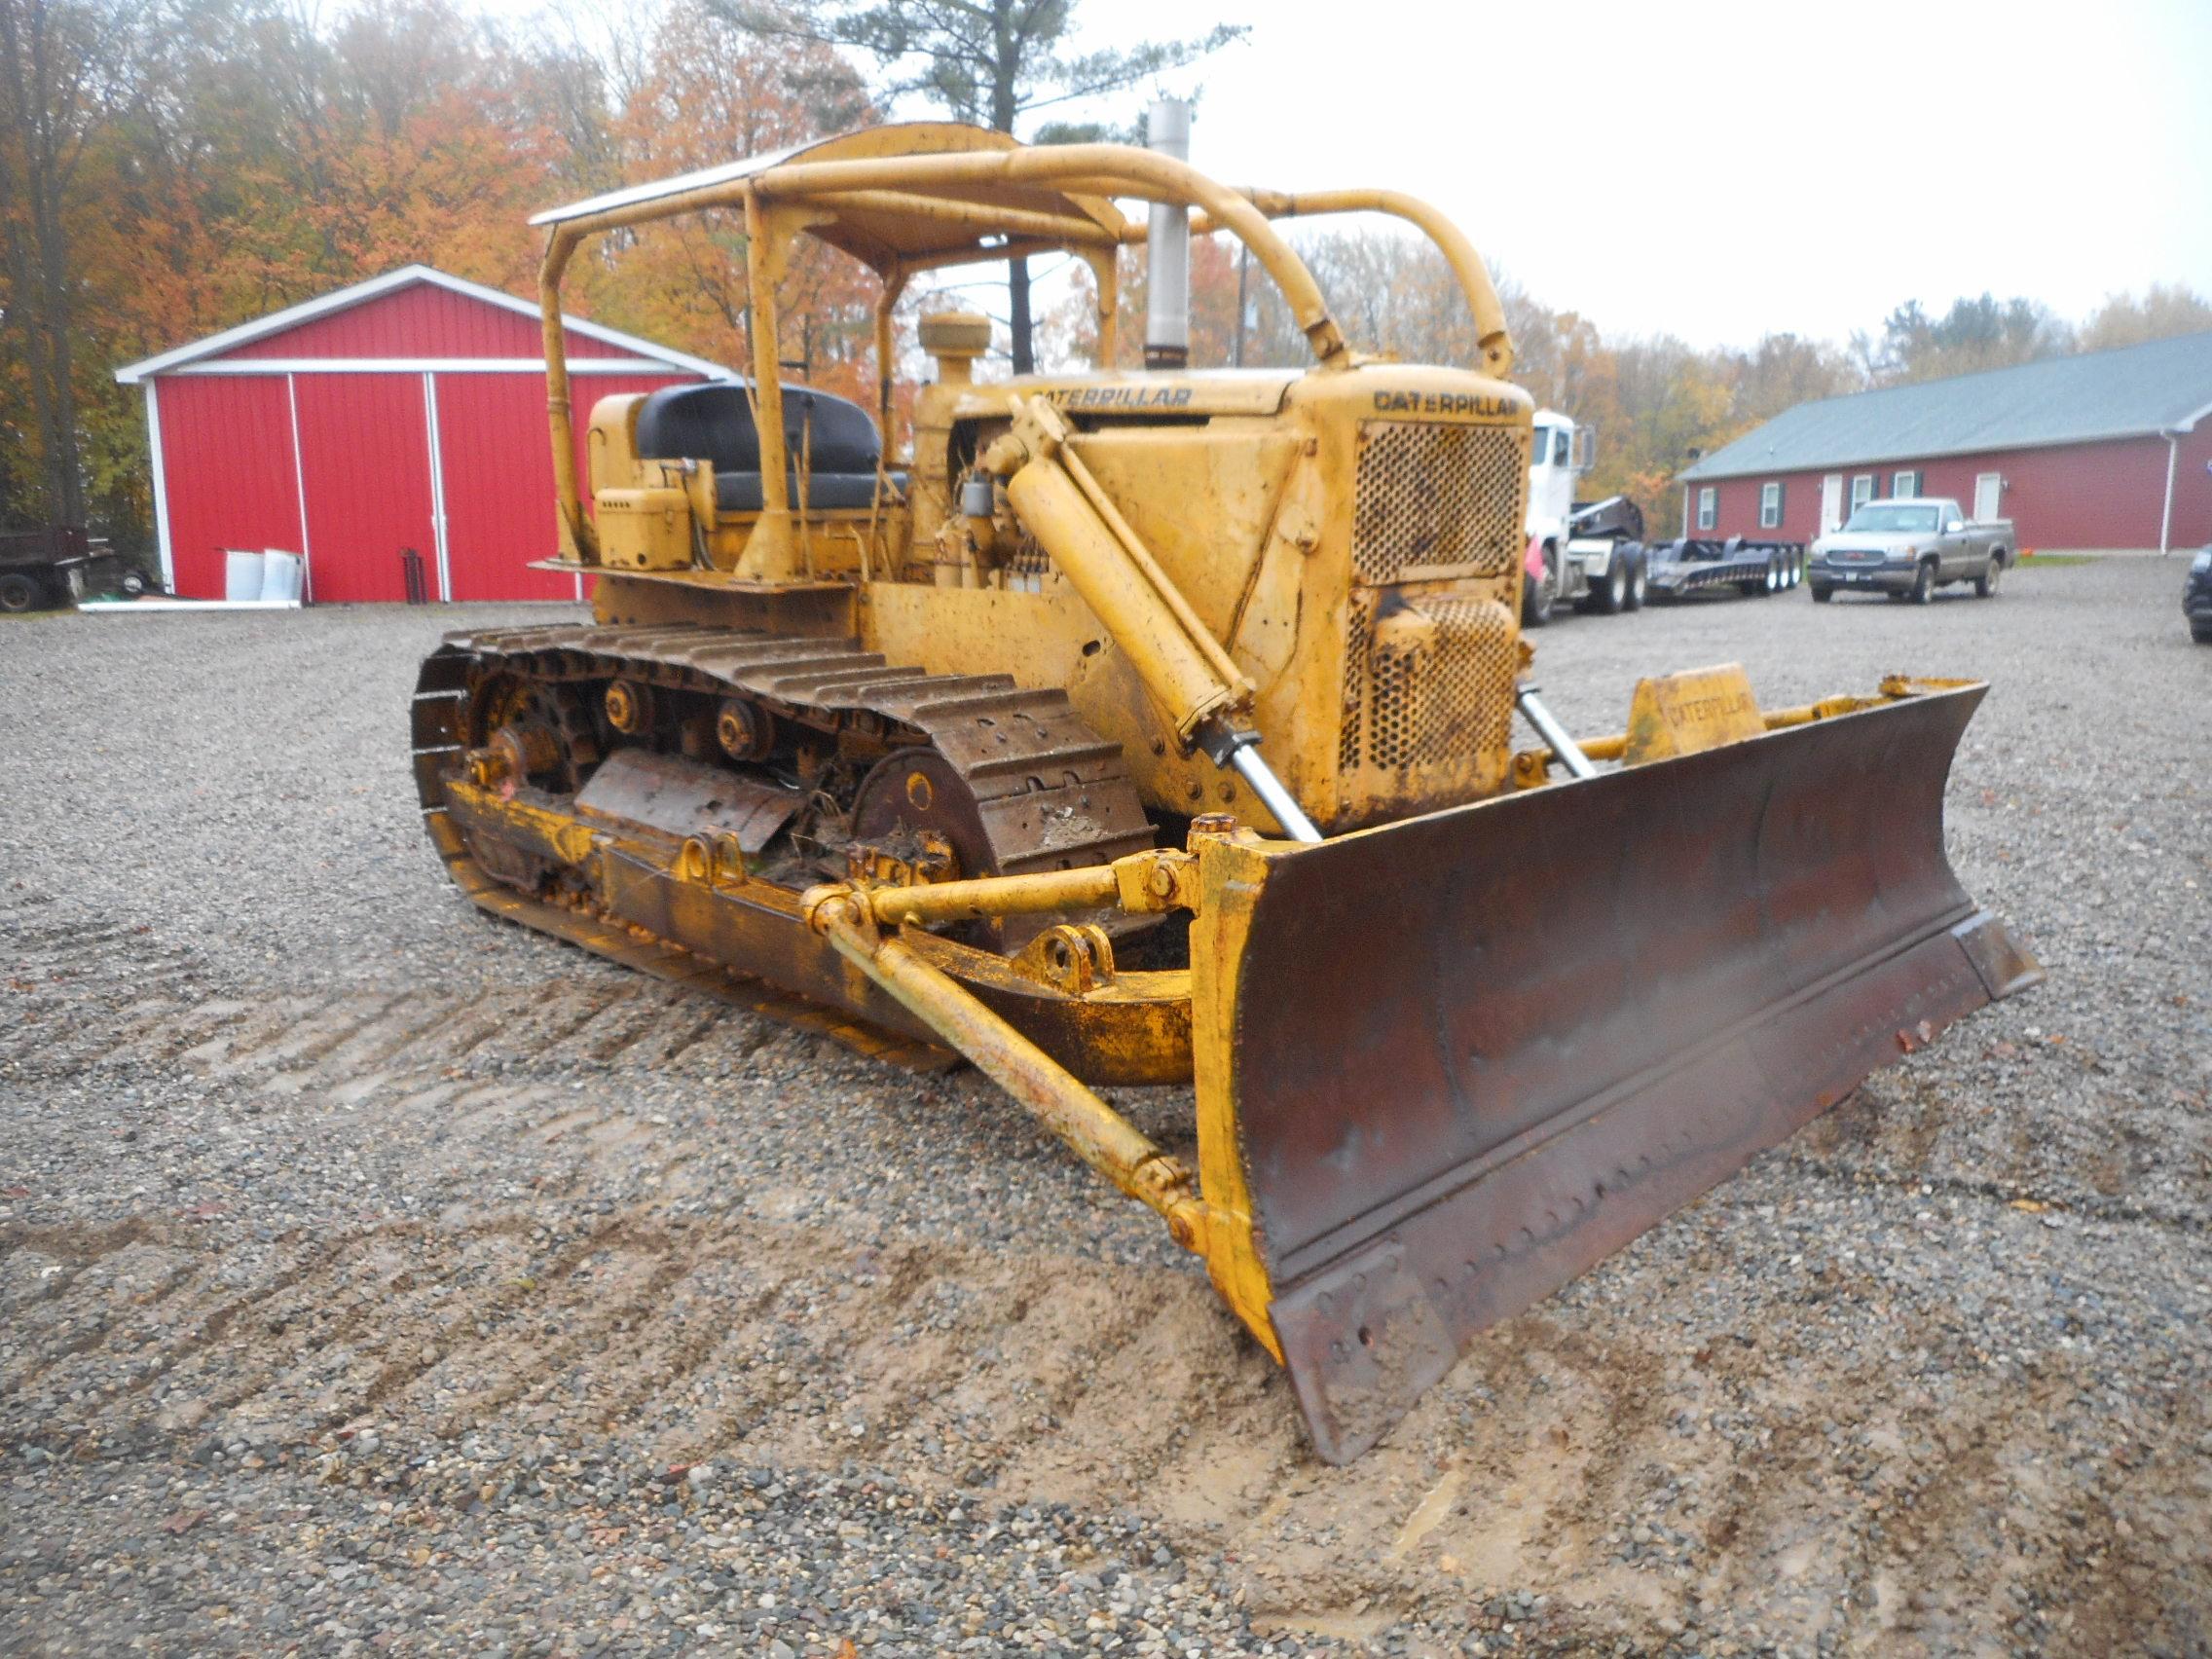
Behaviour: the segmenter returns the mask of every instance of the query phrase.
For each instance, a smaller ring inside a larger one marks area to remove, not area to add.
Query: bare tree
[[[885,108],[906,96],[924,96],[963,121],[1010,133],[1032,112],[1127,89],[1155,75],[1187,65],[1247,35],[1243,25],[1222,25],[1183,41],[1148,42],[1085,55],[1068,51],[1076,0],[801,0],[786,6],[751,0],[707,0],[713,9],[749,32],[772,38],[802,39],[868,53],[882,75],[875,100]],[[1030,285],[1025,259],[1008,261],[1013,371],[1027,375],[1034,367]],[[1065,127],[1044,137],[1089,135]]]

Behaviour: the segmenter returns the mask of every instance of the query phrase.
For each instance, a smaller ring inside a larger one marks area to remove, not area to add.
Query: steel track
[[[777,718],[831,734],[858,731],[885,747],[929,747],[953,766],[974,796],[997,873],[1015,873],[1100,864],[1154,844],[1153,830],[1119,751],[1080,721],[1063,690],[1020,690],[1008,676],[942,676],[891,665],[851,639],[797,639],[722,628],[558,625],[450,636],[423,664],[412,709],[413,766],[426,829],[456,882],[477,906],[649,974],[694,986],[771,1017],[824,1032],[870,1055],[933,1070],[953,1062],[947,1051],[856,1022],[850,1015],[798,999],[584,904],[538,898],[498,881],[476,861],[447,809],[443,781],[469,744],[468,708],[474,687],[493,671],[555,685],[627,679],[673,690],[745,699]]]

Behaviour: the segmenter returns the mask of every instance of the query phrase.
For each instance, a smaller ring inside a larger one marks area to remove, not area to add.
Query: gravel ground
[[[362,609],[273,617],[58,619],[2,625],[0,877],[0,1646],[12,1651],[1179,1653],[2212,1651],[2212,973],[2205,709],[2212,663],[2176,615],[2177,563],[2122,560],[2020,573],[1996,603],[1725,602],[1558,624],[1536,637],[1546,694],[1581,729],[1616,727],[1638,671],[1742,659],[1769,703],[1867,686],[1884,671],[1987,676],[1996,685],[1957,760],[1949,834],[1962,878],[2043,957],[2050,984],[1973,1018],[1561,1294],[1496,1330],[1366,1459],[1332,1471],[1306,1450],[1283,1382],[1148,1216],[1085,1174],[970,1075],[918,1080],[476,916],[445,884],[414,819],[402,719],[416,660],[443,627],[515,615]],[[1155,1132],[1181,1139],[1188,1099],[1155,1091],[1123,1100]]]

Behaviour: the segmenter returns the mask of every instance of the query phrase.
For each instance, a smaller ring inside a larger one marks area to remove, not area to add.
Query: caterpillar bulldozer
[[[483,909],[919,1067],[969,1060],[1198,1255],[1227,1308],[1283,1366],[1319,1456],[1344,1462],[1376,1442],[1486,1327],[1534,1303],[1836,1102],[1876,1067],[2041,973],[1946,864],[1940,808],[1952,753],[1984,686],[1906,678],[1806,707],[1761,710],[1737,668],[1657,677],[1640,684],[1622,732],[1577,741],[1533,691],[1518,619],[1531,414],[1497,300],[1475,249],[1430,206],[1389,191],[1234,192],[1159,150],[1097,144],[1033,148],[970,126],[917,123],[853,133],[551,211],[541,283],[559,548],[544,564],[593,579],[592,621],[453,635],[424,663],[413,706],[414,765],[427,830],[456,883]],[[708,209],[742,214],[750,275],[750,378],[599,399],[575,432],[560,288],[576,250],[609,232]],[[1061,249],[1095,274],[1097,368],[981,382],[988,321],[960,312],[923,316],[909,453],[891,455],[895,304],[918,274]],[[1417,366],[1355,350],[1277,222],[1350,210],[1395,215],[1434,240],[1476,321],[1479,361]],[[878,275],[876,411],[780,378],[777,288],[802,237],[849,253]],[[1233,235],[1282,293],[1313,357],[1301,369],[1192,372],[1174,277],[1194,234]],[[1147,368],[1115,370],[1119,252],[1152,244]],[[1101,1087],[1189,1087],[1190,1140],[1160,1146],[1100,1097]]]

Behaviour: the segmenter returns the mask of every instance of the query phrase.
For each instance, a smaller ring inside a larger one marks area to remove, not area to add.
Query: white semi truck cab
[[[1572,508],[1576,480],[1594,464],[1595,429],[1577,425],[1570,418],[1548,408],[1534,412],[1527,529],[1529,536],[1565,539]]]
[[[1538,409],[1534,415],[1526,532],[1528,536],[1523,610],[1526,625],[1542,626],[1560,602],[1570,602],[1585,609],[1610,613],[1639,608],[1644,594],[1641,512],[1623,498],[1577,504],[1576,485],[1595,463],[1596,431],[1552,409]]]

